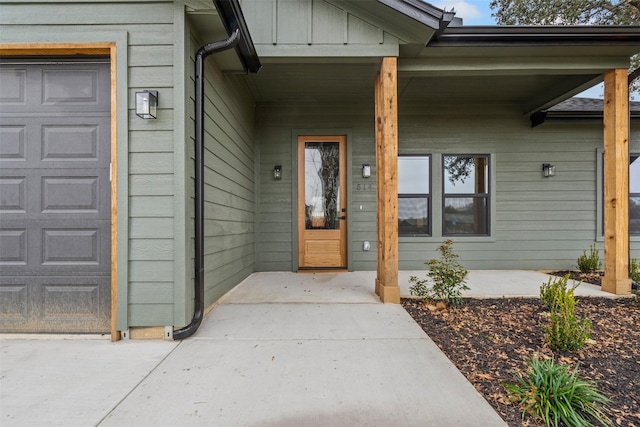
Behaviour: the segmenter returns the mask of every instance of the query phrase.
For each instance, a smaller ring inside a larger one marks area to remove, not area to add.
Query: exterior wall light
[[[275,180],[281,180],[282,178],[282,166],[280,165],[275,165],[274,169],[273,170],[273,176]]]
[[[371,168],[369,164],[363,164],[362,167],[362,177],[365,178],[369,178],[371,175]]]
[[[146,90],[141,92],[136,92],[136,115],[144,119],[156,119],[157,115],[158,97],[158,90]]]
[[[556,169],[555,165],[544,163],[542,166],[543,176],[547,178],[555,176],[556,170]]]

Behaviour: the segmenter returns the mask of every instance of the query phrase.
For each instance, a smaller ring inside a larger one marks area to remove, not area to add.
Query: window
[[[430,156],[398,156],[398,232],[400,236],[412,236],[431,235],[430,213],[431,205]]]
[[[489,155],[443,155],[443,235],[489,235]]]
[[[631,153],[629,159],[630,163],[629,170],[629,235],[640,235],[640,153]]]

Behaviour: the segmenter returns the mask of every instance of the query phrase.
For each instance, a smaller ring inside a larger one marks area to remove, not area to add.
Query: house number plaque
[[[375,191],[376,189],[375,184],[367,183],[357,183],[359,184],[355,184],[355,191]]]

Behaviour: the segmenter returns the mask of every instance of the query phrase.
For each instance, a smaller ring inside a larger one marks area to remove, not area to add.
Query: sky
[[[449,11],[454,8],[457,17],[462,18],[464,25],[496,25],[495,19],[492,16],[492,11],[489,6],[490,0],[426,0],[437,7]],[[603,98],[603,94],[604,90],[602,84],[599,84],[578,95],[579,97],[598,98]]]
[[[489,6],[490,0],[434,0],[430,2],[435,6],[448,11],[454,8],[457,17],[463,18],[464,25],[495,25],[495,20],[491,15],[491,10]]]

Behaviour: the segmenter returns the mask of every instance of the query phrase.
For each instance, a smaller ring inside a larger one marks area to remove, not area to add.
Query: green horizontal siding
[[[125,150],[128,164],[118,164],[118,174],[127,185],[118,187],[118,198],[128,200],[128,210],[118,210],[119,220],[128,226],[129,237],[125,227],[119,228],[119,259],[129,259],[118,267],[119,297],[118,328],[173,324],[174,214],[174,160],[173,156],[174,134],[174,5],[172,1],[136,1],[120,2],[94,1],[53,2],[0,2],[1,41],[10,43],[112,41],[111,34],[126,34],[127,46],[118,45],[115,49],[126,49],[127,73],[116,75],[117,84],[126,86],[126,97],[117,102],[127,104],[128,115],[118,116],[118,127],[128,129],[128,139],[118,138],[118,150]],[[157,120],[141,120],[135,114],[135,92],[143,89],[155,89],[159,91],[159,111]]]
[[[256,199],[254,131],[254,103],[248,91],[238,76],[224,74],[216,67],[215,56],[205,63],[204,164],[204,203],[204,244],[205,304],[210,305],[254,271],[255,247]],[[193,66],[189,66],[189,90],[191,102],[188,107],[189,123],[186,128],[189,135],[189,182],[187,191],[193,195],[194,123],[194,90],[195,80]],[[196,51],[202,44],[194,33],[190,35],[190,62],[194,64]],[[193,301],[193,290],[190,286],[186,291],[188,301]],[[193,220],[193,207],[190,203],[188,217]],[[189,230],[193,237],[193,227]]]
[[[596,236],[597,212],[597,149],[602,147],[602,125],[596,122],[548,123],[533,129],[520,113],[508,106],[485,106],[463,109],[458,106],[401,105],[399,120],[399,153],[406,154],[464,153],[492,154],[495,162],[495,196],[491,201],[495,225],[490,238],[456,237],[454,247],[468,269],[557,269],[574,268],[579,255],[596,241],[602,257],[602,239]],[[291,195],[296,187],[292,144],[292,129],[318,130],[343,126],[351,129],[352,163],[349,167],[354,185],[363,182],[375,184],[375,168],[370,182],[360,178],[361,163],[375,165],[374,122],[371,105],[328,105],[317,103],[292,106],[274,104],[260,105],[258,119],[260,145],[261,197],[259,205],[260,221],[258,228],[258,270],[289,270],[294,264],[294,229],[297,219],[291,209]],[[376,266],[376,235],[375,192],[357,191],[352,187],[348,194],[348,224],[351,236],[349,257],[355,270],[374,270]],[[437,256],[436,248],[446,237],[436,234],[432,237],[399,238],[399,269],[425,269],[424,261]],[[557,174],[554,178],[542,178],[541,163],[556,164]],[[274,164],[283,164],[285,171],[283,181],[274,181],[270,176]],[[631,256],[640,257],[640,238],[631,237]],[[640,137],[635,124],[631,146],[640,150]],[[372,250],[368,252],[362,250],[363,240],[371,241]],[[433,221],[441,221],[440,213],[433,210]]]

